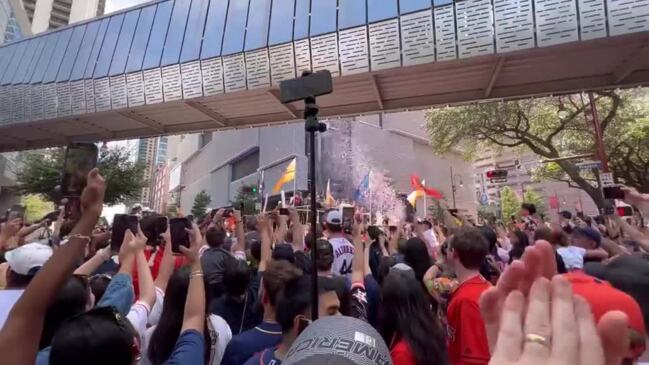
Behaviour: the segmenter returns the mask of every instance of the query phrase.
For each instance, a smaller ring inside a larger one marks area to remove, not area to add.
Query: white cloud
[[[110,13],[126,8],[131,7],[151,0],[107,0],[105,10],[106,14]]]

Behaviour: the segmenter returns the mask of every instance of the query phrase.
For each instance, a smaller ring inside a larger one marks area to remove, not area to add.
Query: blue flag
[[[354,200],[359,203],[364,201],[369,192],[370,184],[370,173],[368,170],[368,172],[361,181],[354,193]]]

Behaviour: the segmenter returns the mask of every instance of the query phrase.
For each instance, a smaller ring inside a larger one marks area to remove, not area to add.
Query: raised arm
[[[89,276],[93,274],[97,270],[101,264],[110,259],[111,255],[111,251],[110,246],[97,250],[94,256],[90,259],[77,268],[74,272],[75,275]]]
[[[352,274],[351,279],[352,283],[363,282],[365,266],[365,252],[363,238],[363,233],[364,227],[363,223],[356,219],[355,220],[353,230],[353,234],[354,254],[352,266]]]
[[[155,287],[160,288],[163,292],[165,291],[170,278],[173,274],[174,270],[174,258],[173,253],[171,247],[172,247],[169,229],[168,227],[166,232],[163,235],[165,243],[163,255],[157,277],[154,283]]]
[[[286,235],[288,231],[288,216],[283,215],[279,215],[278,218],[277,223],[278,221],[277,228],[274,233],[275,235],[275,243],[284,243],[286,240]]]
[[[18,218],[11,221],[2,224],[2,228],[0,231],[0,250],[6,250],[7,248],[6,246],[13,237],[15,237],[20,229],[20,225],[23,219]]]
[[[139,291],[139,300],[149,305],[149,308],[153,308],[156,300],[155,286],[149,265],[144,253],[144,249],[146,245],[147,239],[146,237],[138,226],[138,232],[137,236],[133,237],[132,246],[135,251],[138,277]]]
[[[640,247],[646,251],[649,251],[649,237],[641,232],[636,228],[628,223],[623,219],[617,215],[611,215],[612,219],[616,222],[623,232],[624,232],[633,240],[637,242]]]
[[[304,251],[304,242],[305,232],[304,225],[300,222],[300,218],[297,210],[293,207],[288,208],[290,213],[290,219],[292,223],[292,245],[294,251]]]
[[[271,235],[270,230],[269,223],[266,216],[260,215],[258,218],[258,228],[260,233],[261,241],[261,246],[260,261],[258,271],[260,272],[264,272],[268,263],[270,260],[272,255],[271,248]]]
[[[77,224],[71,232],[69,242],[64,246],[57,250],[30,283],[20,298],[13,307],[0,333],[0,351],[3,355],[3,363],[12,364],[33,364],[36,358],[46,310],[74,270],[75,265],[82,256],[89,241],[92,230],[101,214],[106,186],[104,178],[100,175],[98,170],[94,169],[89,173],[86,187],[81,196],[82,214]]]
[[[232,246],[231,250],[233,253],[245,251],[245,235],[241,212],[237,210],[233,210],[233,215],[236,221],[235,234],[237,239],[237,243]]]
[[[205,324],[205,295],[203,275],[202,269],[198,253],[202,239],[198,226],[194,223],[192,229],[189,233],[191,243],[190,248],[180,247],[181,251],[187,258],[190,264],[191,271],[188,292],[186,298],[183,321],[181,332],[191,330],[195,330],[202,334]]]

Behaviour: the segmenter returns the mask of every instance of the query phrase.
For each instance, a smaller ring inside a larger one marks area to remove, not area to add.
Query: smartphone
[[[133,234],[137,234],[138,230],[138,217],[135,215],[119,214],[115,214],[113,220],[112,230],[111,237],[111,250],[114,252],[118,252],[123,242],[126,230],[129,229]]]
[[[185,230],[191,228],[191,222],[186,218],[174,218],[169,220],[169,226],[171,238],[172,248],[172,252],[176,254],[181,254],[180,246],[189,247],[190,245],[188,232]]]
[[[73,143],[67,146],[64,160],[62,181],[61,186],[61,190],[64,197],[69,197],[80,196],[87,183],[87,176],[89,172],[97,166],[98,152],[97,146],[92,143]]]
[[[625,198],[625,194],[621,187],[617,186],[609,186],[603,188],[603,192],[605,200],[606,199],[619,199],[623,200]]]
[[[280,208],[279,211],[279,215],[287,216],[289,215],[289,211],[288,208]]]
[[[352,233],[354,221],[355,208],[353,207],[343,207],[342,210],[342,217],[343,231],[348,234]]]

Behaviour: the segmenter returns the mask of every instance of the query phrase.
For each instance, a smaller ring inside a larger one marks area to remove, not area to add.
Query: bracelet
[[[90,236],[85,236],[81,234],[75,234],[68,236],[68,241],[69,241],[74,238],[87,241],[86,244],[90,243],[92,239]]]
[[[199,270],[192,272],[190,275],[190,279],[194,277],[203,277],[204,275],[202,271],[200,270]]]

